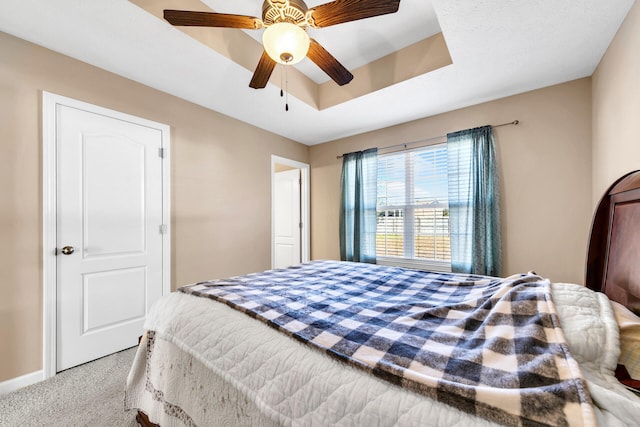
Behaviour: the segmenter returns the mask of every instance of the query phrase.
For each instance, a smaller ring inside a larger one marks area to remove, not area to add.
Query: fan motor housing
[[[307,5],[301,0],[265,0],[263,4],[262,20],[263,20],[265,27],[280,22],[287,22],[298,25],[306,25],[306,13],[308,9]]]

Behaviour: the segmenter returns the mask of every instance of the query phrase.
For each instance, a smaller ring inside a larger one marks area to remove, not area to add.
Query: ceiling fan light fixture
[[[309,9],[304,0],[264,0],[262,10],[262,19],[252,16],[210,12],[165,9],[163,13],[166,20],[175,26],[217,27],[256,30],[265,28],[262,39],[264,48],[249,85],[253,89],[262,89],[266,86],[277,63],[288,65],[296,64],[306,56],[319,67],[337,84],[341,86],[352,81],[353,75],[317,41],[310,39],[306,32],[308,27],[321,28],[398,12],[400,0],[335,0],[315,6]]]
[[[288,65],[296,64],[306,56],[309,49],[310,41],[309,37],[304,29],[294,24],[287,22],[278,22],[266,28],[262,37],[265,50],[269,56],[275,61],[281,64]]]

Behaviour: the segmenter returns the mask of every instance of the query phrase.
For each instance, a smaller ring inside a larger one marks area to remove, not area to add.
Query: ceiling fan
[[[316,41],[308,37],[306,27],[321,28],[343,23],[393,13],[398,11],[400,0],[338,0],[310,8],[301,0],[265,0],[263,4],[262,19],[250,16],[218,13],[175,10],[164,10],[164,18],[174,26],[222,27],[244,29],[265,29],[263,36],[264,51],[260,59],[249,86],[255,89],[265,88],[276,64],[292,65],[300,61],[306,56],[317,65],[339,85],[345,85],[353,79],[353,75],[334,57]]]

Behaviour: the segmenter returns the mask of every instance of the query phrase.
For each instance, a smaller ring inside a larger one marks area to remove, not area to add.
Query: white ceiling
[[[398,13],[310,31],[314,37],[349,69],[353,69],[408,45],[442,31],[452,58],[453,64],[321,111],[289,96],[290,111],[285,112],[278,88],[272,85],[261,91],[247,87],[253,73],[126,0],[0,0],[0,30],[275,133],[309,145],[320,143],[588,76],[592,74],[635,0],[401,0]],[[207,5],[218,12],[260,16],[262,0],[203,0]],[[318,83],[328,80],[311,61],[305,60],[295,67]],[[329,0],[307,0],[309,8]],[[260,41],[261,31],[246,31]]]

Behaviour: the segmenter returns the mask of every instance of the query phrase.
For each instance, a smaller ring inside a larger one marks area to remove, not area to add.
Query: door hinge
[[[160,234],[164,234],[163,235],[167,233],[167,229],[168,229],[167,225],[163,224],[162,223],[159,227]]]
[[[299,224],[299,228],[302,229],[303,228],[303,224],[301,221]]]
[[[164,158],[165,156],[164,157],[165,151],[164,153],[164,148],[159,148],[159,156],[160,158]]]

